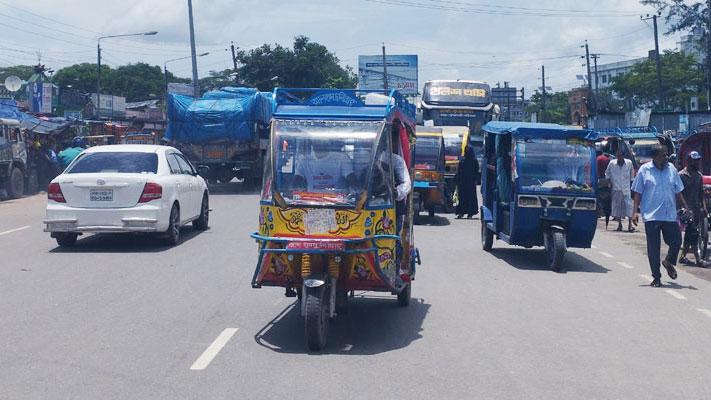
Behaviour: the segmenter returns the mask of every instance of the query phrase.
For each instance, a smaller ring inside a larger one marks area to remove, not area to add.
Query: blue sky
[[[377,54],[383,41],[391,54],[419,54],[421,87],[425,80],[453,78],[483,80],[493,84],[506,81],[517,87],[524,86],[529,94],[540,85],[540,65],[546,66],[546,83],[556,91],[578,86],[576,75],[584,73],[581,46],[587,38],[592,52],[601,54],[599,64],[644,56],[654,46],[651,22],[640,21],[640,15],[653,12],[651,8],[641,6],[637,0],[603,0],[585,3],[573,0],[501,1],[477,0],[193,0],[198,51],[211,53],[198,61],[200,74],[232,67],[228,46],[232,40],[241,48],[250,49],[265,43],[279,43],[288,47],[296,35],[303,34],[333,50],[344,65],[356,67],[358,54]],[[40,55],[44,63],[56,69],[78,62],[95,62],[97,36],[157,30],[158,36],[102,41],[103,62],[113,66],[141,61],[162,66],[167,59],[189,55],[186,0],[32,0],[26,1],[0,0],[0,28],[4,32],[0,45],[0,66],[35,63]],[[180,76],[190,77],[190,60],[170,63],[169,69]],[[669,49],[677,47],[679,35],[668,36],[660,35],[660,48]],[[661,19],[660,34],[666,30]]]

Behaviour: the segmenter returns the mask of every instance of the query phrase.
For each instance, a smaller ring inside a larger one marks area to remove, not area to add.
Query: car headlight
[[[595,210],[596,208],[596,200],[594,199],[576,199],[575,203],[574,204],[574,209],[583,210]]]
[[[530,207],[528,208],[537,207],[541,207],[541,203],[539,197],[535,196],[530,196],[522,195],[518,197],[518,206],[521,207]]]

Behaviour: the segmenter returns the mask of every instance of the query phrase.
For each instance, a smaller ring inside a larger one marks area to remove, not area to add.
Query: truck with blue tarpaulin
[[[225,87],[218,90],[207,92],[199,100],[189,96],[169,94],[167,103],[168,126],[164,139],[184,153],[192,163],[199,167],[208,166],[207,181],[226,183],[235,178],[243,179],[247,185],[258,184],[261,178],[264,155],[268,143],[269,127],[274,105],[272,93],[260,92],[254,88],[232,87]]]

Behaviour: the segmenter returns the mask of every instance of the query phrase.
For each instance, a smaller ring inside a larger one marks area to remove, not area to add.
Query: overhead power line
[[[515,16],[557,17],[599,18],[630,18],[634,15],[630,13],[596,13],[592,11],[584,14],[578,13],[551,11],[525,11],[503,10],[495,10],[484,8],[477,8],[469,6],[463,6],[451,1],[447,2],[434,2],[424,3],[425,0],[416,1],[408,0],[363,0],[369,2],[382,4],[434,10],[461,12],[492,15]],[[639,13],[634,14],[636,17]]]

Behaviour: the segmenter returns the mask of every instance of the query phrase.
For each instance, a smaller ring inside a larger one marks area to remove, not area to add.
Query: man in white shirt
[[[611,216],[618,221],[617,231],[623,231],[622,222],[622,218],[628,218],[628,231],[632,233],[635,229],[632,225],[632,218],[633,214],[631,192],[631,183],[634,178],[634,173],[632,161],[624,158],[621,146],[618,147],[615,161],[609,163],[605,172],[605,177],[610,181],[611,187]]]

